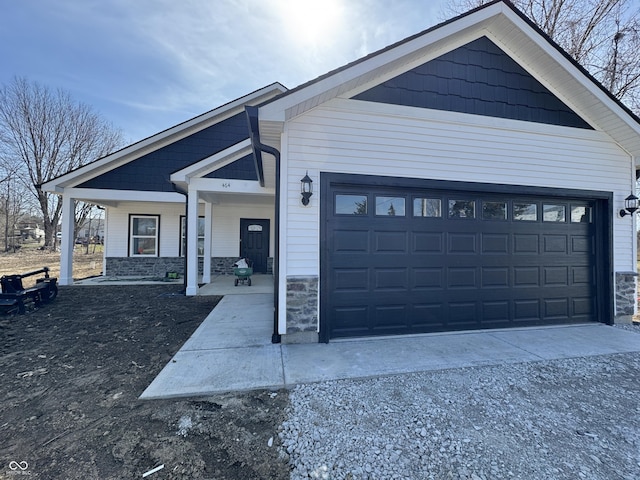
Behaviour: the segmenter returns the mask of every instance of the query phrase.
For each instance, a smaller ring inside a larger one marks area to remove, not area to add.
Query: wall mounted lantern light
[[[301,193],[302,197],[301,201],[302,205],[307,206],[313,193],[312,180],[308,175],[308,170],[305,175],[301,180]]]
[[[639,209],[639,199],[634,194],[630,194],[629,196],[625,198],[625,208],[619,211],[620,216],[623,217],[628,214],[632,214]]]

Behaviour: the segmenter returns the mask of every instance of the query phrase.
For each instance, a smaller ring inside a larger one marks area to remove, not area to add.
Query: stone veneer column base
[[[637,298],[636,282],[638,276],[636,272],[615,272],[615,289],[616,309],[614,323],[631,323],[634,315]]]
[[[281,338],[283,343],[318,343],[318,276],[288,276],[286,280],[286,335]]]

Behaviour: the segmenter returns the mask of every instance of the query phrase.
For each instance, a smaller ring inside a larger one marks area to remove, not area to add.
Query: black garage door
[[[598,320],[603,306],[597,291],[599,262],[598,253],[603,247],[597,231],[604,232],[598,200],[582,194],[570,197],[533,194],[523,189],[509,193],[505,191],[473,191],[473,184],[444,188],[443,182],[421,188],[413,185],[387,187],[380,178],[362,185],[325,180],[322,190],[328,201],[322,211],[321,303],[321,339],[327,342],[330,338],[572,323]]]

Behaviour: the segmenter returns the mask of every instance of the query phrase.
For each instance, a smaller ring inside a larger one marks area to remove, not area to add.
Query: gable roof
[[[118,184],[118,189],[124,190],[171,191],[170,174],[189,166],[226,149],[249,138],[249,133],[244,115],[244,106],[263,102],[285,91],[286,87],[278,83],[274,83],[149,137],[49,181],[43,184],[42,188],[47,191],[61,192],[66,187],[76,187],[106,189]]]
[[[87,188],[169,192],[173,190],[169,177],[174,172],[228,148],[248,138],[248,131],[244,113],[240,112],[232,116],[194,132],[187,136],[174,141],[77,185],[78,188]]]
[[[283,123],[335,97],[350,98],[358,94],[479,38],[486,37],[508,55],[552,93],[593,127],[606,132],[624,149],[632,155],[640,157],[640,119],[609,92],[521,12],[506,0],[497,0],[405,39],[288,91],[259,106],[259,129],[263,143],[277,146]]]
[[[356,95],[352,99],[406,106],[464,113],[587,129],[593,128],[489,39],[483,36]]]

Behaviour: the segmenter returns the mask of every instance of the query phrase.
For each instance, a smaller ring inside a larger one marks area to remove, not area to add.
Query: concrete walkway
[[[139,398],[146,399],[204,395],[239,390],[287,388],[295,384],[339,379],[360,378],[462,367],[503,364],[640,351],[640,334],[600,324],[479,331],[334,341],[328,344],[311,344],[297,345],[271,344],[273,295],[245,293],[225,296],[212,312]]]

